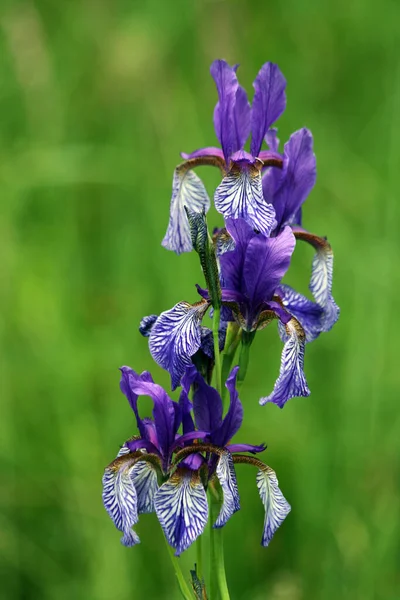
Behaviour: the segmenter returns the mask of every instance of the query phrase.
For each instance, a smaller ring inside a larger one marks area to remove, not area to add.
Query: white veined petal
[[[199,348],[201,344],[201,321],[208,306],[207,301],[203,301],[193,305],[186,302],[180,302],[171,309],[162,313],[153,326],[149,340],[149,348],[153,358],[158,364],[170,373],[172,382],[172,388],[175,389],[179,383],[187,367],[191,365],[191,357]]]
[[[315,300],[323,309],[322,330],[327,331],[331,329],[338,319],[340,311],[332,296],[333,260],[333,252],[331,246],[326,242],[324,245],[317,248],[313,259],[312,268],[312,273],[309,288]]]
[[[216,474],[220,483],[223,493],[223,500],[219,515],[214,525],[215,528],[223,527],[233,514],[240,509],[240,502],[234,466],[232,456],[229,451],[225,450],[220,454],[216,469]]]
[[[153,464],[143,460],[139,460],[134,466],[132,470],[132,480],[136,490],[138,503],[137,505],[139,514],[154,512],[154,497],[158,489],[158,485],[157,472]]]
[[[275,532],[282,523],[291,509],[289,504],[283,495],[278,485],[278,480],[275,473],[269,466],[264,469],[259,471],[257,475],[257,485],[261,500],[264,506],[265,512],[264,528],[261,542],[263,546],[268,546]]]
[[[310,391],[307,384],[303,370],[304,364],[305,336],[303,329],[296,319],[292,318],[285,326],[288,338],[284,345],[281,357],[281,364],[279,376],[275,384],[273,392],[267,397],[261,398],[259,402],[263,405],[268,402],[273,402],[282,408],[288,399],[293,397],[310,395]]]
[[[166,248],[174,251],[178,254],[192,251],[192,243],[189,223],[185,210],[185,205],[190,211],[199,213],[203,210],[207,212],[210,206],[210,201],[206,190],[201,180],[190,168],[185,162],[175,169],[173,179],[173,189],[170,208],[170,218],[166,234],[163,240],[162,245]]]
[[[113,521],[117,529],[123,533],[121,540],[122,544],[126,546],[132,546],[140,542],[139,538],[132,528],[138,521],[138,508],[137,495],[132,476],[133,465],[137,459],[125,455],[113,462],[110,466],[106,468],[103,477],[103,492],[102,496],[104,505],[109,515]]]
[[[168,542],[175,550],[177,557],[185,550],[202,534],[208,519],[208,505],[205,491],[197,472],[181,468],[178,468],[171,478],[158,489],[154,501],[156,513]]]
[[[273,205],[266,202],[263,195],[261,175],[260,171],[255,167],[251,165],[246,165],[242,166],[234,165],[218,187],[216,191],[214,200],[216,209],[227,218],[243,218],[255,229],[267,236],[269,235],[276,223],[275,218],[275,211]]]

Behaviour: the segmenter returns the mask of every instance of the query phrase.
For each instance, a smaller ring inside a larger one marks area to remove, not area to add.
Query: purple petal
[[[141,439],[137,440],[128,440],[125,445],[126,451],[134,452],[140,450],[145,450],[149,453],[159,455],[160,451],[158,445],[158,441],[154,443],[150,441]],[[122,452],[124,446],[120,449],[120,453],[125,454],[126,452]]]
[[[234,112],[234,132],[235,136],[232,153],[243,148],[250,132],[251,124],[251,107],[247,97],[246,91],[239,85],[237,89]]]
[[[198,453],[195,453],[190,455],[179,463],[181,467],[186,467],[191,470],[194,471],[198,471],[202,465],[206,462],[202,455]]]
[[[265,200],[273,203],[275,210],[278,227],[295,224],[298,219],[298,212],[315,184],[316,178],[316,159],[313,150],[313,139],[310,131],[304,128],[291,135],[284,148],[284,167],[281,176],[272,172],[273,168],[266,173],[263,179],[263,187]]]
[[[181,153],[181,157],[186,160],[189,160],[195,158],[206,156],[212,156],[216,157],[221,160],[224,160],[224,155],[221,149],[216,147],[206,147],[194,151],[190,153]]]
[[[272,402],[282,408],[289,399],[296,396],[306,396],[310,395],[310,391],[307,385],[303,370],[304,362],[304,357],[305,335],[299,323],[294,318],[286,324],[286,332],[288,336],[288,340],[285,344],[282,352],[280,372],[273,391],[268,397],[264,397],[260,399],[260,404],[263,405],[268,402]]]
[[[197,428],[203,430],[211,432],[220,427],[222,422],[222,414],[223,410],[221,397],[216,390],[205,382],[202,376],[198,374],[194,383],[193,406],[196,424]]]
[[[290,227],[286,227],[282,233],[276,237],[272,238],[266,238],[261,235],[255,236],[249,243],[247,248],[243,271],[247,294],[251,305],[255,308],[260,306],[265,302],[271,300],[278,285],[289,267],[291,258],[295,245],[296,241]]]
[[[286,82],[282,74],[277,65],[267,62],[260,70],[254,82],[255,93],[252,106],[252,120],[251,127],[252,131],[251,152],[252,156],[257,156],[260,150],[263,139],[270,127],[279,117],[284,112],[286,105],[286,93],[285,95]]]
[[[125,366],[120,368],[121,373],[120,388],[122,392],[127,398],[136,418],[137,426],[141,436],[143,439],[153,441],[148,437],[146,428],[142,420],[139,415],[137,405],[138,395],[132,391],[131,383],[137,379],[152,382],[153,380],[151,374],[146,371],[139,376],[132,368]]]
[[[120,542],[126,546],[131,546],[140,543],[139,537],[131,528],[138,522],[138,503],[137,494],[132,477],[132,470],[137,458],[128,454],[113,461],[105,470],[102,482],[103,484],[103,494],[102,492],[103,503],[116,528],[124,534]]]
[[[278,132],[277,128],[272,128],[267,131],[267,132],[264,137],[266,143],[271,151],[277,152],[279,147],[279,141],[280,141],[277,136],[277,132]]]
[[[265,512],[264,528],[261,545],[265,547],[268,546],[275,532],[282,523],[291,509],[290,505],[286,500],[278,486],[278,481],[275,473],[271,468],[266,466],[265,469],[259,471],[257,475],[257,485],[261,500],[264,506]]]
[[[201,344],[201,321],[209,305],[205,300],[193,305],[186,302],[181,302],[177,304],[170,310],[162,313],[153,327],[149,340],[149,346],[152,356],[156,362],[171,374],[172,390],[178,386],[187,367],[192,366],[191,357],[199,348]]]
[[[184,434],[189,433],[194,431],[195,427],[191,413],[193,407],[190,401],[189,396],[190,389],[193,382],[197,375],[197,372],[194,366],[190,366],[186,371],[181,381],[182,389],[179,400],[179,404],[181,408],[183,431]]]
[[[137,377],[130,375],[129,382],[130,387],[133,393],[139,395],[145,395],[151,397],[154,403],[153,413],[154,419],[154,424],[157,434],[157,438],[162,454],[165,459],[168,457],[171,445],[174,441],[176,431],[175,427],[176,423],[176,418],[174,404],[165,391],[161,386],[152,382],[144,381]]]
[[[179,467],[169,480],[160,487],[155,496],[154,503],[157,516],[169,544],[177,551],[175,553],[177,557],[192,544],[203,532],[208,519],[208,506],[206,494],[197,472],[181,468]]]
[[[177,253],[188,252],[192,251],[192,243],[190,229],[188,219],[185,211],[185,207],[194,212],[199,213],[203,211],[207,212],[210,206],[210,201],[206,190],[201,180],[191,169],[192,165],[186,162],[181,164],[175,169],[173,179],[173,188],[170,209],[170,218],[166,234],[162,242],[164,247]]]
[[[317,303],[313,302],[303,295],[297,292],[288,285],[280,285],[277,293],[281,298],[284,305],[291,315],[297,319],[304,330],[306,337],[306,342],[308,343],[316,339],[323,330],[322,324],[324,311]],[[287,341],[286,329],[281,322],[278,325],[282,341]]]
[[[223,60],[215,60],[211,66],[210,71],[216,85],[219,99],[214,111],[214,126],[217,137],[221,145],[227,164],[232,153],[237,150],[236,145],[234,125],[234,114],[236,98],[236,94],[239,86],[236,75],[235,68],[231,67]]]
[[[254,454],[260,453],[266,450],[266,445],[264,444],[259,445],[239,444],[232,444],[226,446],[227,450],[229,450],[232,454],[234,453],[247,452]]]
[[[221,424],[220,427],[212,432],[211,440],[215,444],[222,447],[226,446],[227,444],[240,428],[243,420],[243,407],[239,398],[238,392],[236,390],[236,381],[239,368],[237,365],[232,370],[225,384],[230,394],[230,405],[228,411]]]
[[[223,493],[223,500],[219,515],[213,526],[215,528],[219,528],[223,527],[232,515],[240,509],[240,502],[233,460],[229,451],[225,450],[220,454],[216,469],[216,474],[220,483]]]
[[[142,318],[140,322],[139,331],[143,337],[149,337],[152,328],[154,324],[158,317],[158,315],[150,315]]]
[[[235,245],[233,250],[225,252],[220,256],[221,274],[223,281],[223,286],[233,291],[239,292],[242,290],[243,270],[247,247],[249,243],[256,235],[251,226],[243,219],[226,219],[226,227],[228,232],[234,241]]]
[[[275,217],[275,212],[272,205],[266,202],[263,195],[261,175],[258,165],[245,161],[231,163],[231,168],[216,190],[214,200],[217,211],[221,213],[226,219],[230,218],[237,219],[243,218],[255,229],[268,236],[276,224]]]
[[[209,437],[209,432],[207,431],[196,430],[177,437],[175,441],[171,447],[171,452],[175,451],[178,448],[183,448],[187,442],[192,441],[198,439],[203,440]]]

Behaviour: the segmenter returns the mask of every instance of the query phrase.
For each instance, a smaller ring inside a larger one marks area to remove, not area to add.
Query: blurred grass
[[[172,172],[181,151],[215,143],[211,119],[216,93],[207,69],[215,56],[241,63],[240,79],[248,88],[263,61],[277,61],[288,80],[288,109],[279,124],[281,140],[304,125],[313,131],[318,162],[318,183],[304,209],[307,228],[330,238],[336,254],[334,293],[343,313],[335,329],[307,348],[306,369],[313,396],[290,401],[284,412],[256,401],[271,388],[278,371],[280,342],[272,328],[257,336],[244,392],[245,426],[237,440],[269,443],[267,462],[275,468],[293,511],[267,551],[259,546],[263,517],[255,485],[255,473],[242,469],[238,476],[243,508],[226,527],[227,567],[233,600],[396,600],[400,597],[399,446],[399,291],[399,187],[400,123],[399,4],[393,1],[317,2],[254,3],[215,1],[186,2],[85,0],[66,2],[3,0],[0,6],[0,165],[1,199],[0,340],[0,454],[2,481],[0,492],[0,597],[7,599],[82,600],[174,599],[178,597],[155,516],[144,516],[138,527],[143,545],[133,550],[124,549],[101,504],[101,474],[121,443],[133,433],[133,418],[118,388],[118,366],[128,363],[137,370],[150,369],[159,382],[168,385],[167,375],[154,366],[136,327],[141,316],[166,309],[180,299],[195,300],[193,284],[202,280],[195,255],[175,256],[159,246],[167,224]],[[299,246],[289,280],[304,290],[309,275],[311,252]],[[204,178],[211,190],[219,176],[204,170]],[[191,550],[181,559],[186,569],[196,560]]]

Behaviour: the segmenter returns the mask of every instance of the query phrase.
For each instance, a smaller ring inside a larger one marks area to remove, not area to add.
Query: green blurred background
[[[130,0],[0,0],[0,171],[1,197],[0,230],[1,391],[0,446],[0,597],[12,600],[83,600],[178,599],[160,529],[153,514],[142,517],[138,529],[143,544],[135,549],[124,548],[101,503],[101,473],[125,439],[134,433],[134,419],[118,385],[120,365],[129,364],[137,370],[150,369],[158,382],[168,386],[168,376],[154,365],[137,328],[141,316],[166,310],[179,300],[196,300],[193,284],[202,280],[196,255],[174,256],[159,245],[167,225],[172,173],[181,152],[216,143],[211,119],[216,96],[208,65],[218,56],[240,64],[240,81],[249,89],[260,66],[267,60],[278,62],[288,81],[288,107],[279,124],[281,142],[302,125],[313,131],[318,164],[318,182],[306,204],[303,216],[308,230],[328,236],[335,250],[334,295],[343,312],[337,326],[306,349],[306,370],[312,396],[290,401],[282,412],[275,405],[258,406],[258,398],[271,390],[278,371],[281,344],[274,326],[259,334],[252,349],[252,364],[242,393],[246,422],[236,441],[268,442],[265,459],[275,470],[293,510],[267,550],[259,545],[264,515],[255,484],[255,470],[237,467],[243,509],[225,527],[227,573],[234,600],[396,600],[400,598],[399,407],[399,208],[398,204],[400,132],[399,2],[395,1],[310,1],[261,2]],[[299,245],[288,281],[306,292],[312,256],[312,250]],[[211,192],[220,175],[211,169],[199,170]],[[180,559],[186,571],[195,561],[194,549]],[[222,223],[213,209],[209,222]]]

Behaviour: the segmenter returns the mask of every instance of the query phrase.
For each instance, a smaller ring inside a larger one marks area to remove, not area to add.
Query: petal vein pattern
[[[138,535],[130,528],[138,522],[138,510],[137,495],[132,476],[132,463],[134,459],[130,458],[129,455],[125,455],[115,461],[108,467],[105,470],[103,478],[103,492],[102,496],[104,505],[108,513],[115,525],[124,535],[121,539],[121,543],[126,546],[132,546],[140,542]]]
[[[224,526],[229,519],[236,511],[240,510],[240,502],[235,471],[232,456],[229,451],[225,450],[221,454],[217,463],[216,474],[223,490],[223,502],[217,519],[213,527],[220,528]]]
[[[261,543],[264,547],[268,546],[275,532],[282,523],[291,509],[290,505],[286,500],[278,486],[278,480],[274,471],[271,468],[267,467],[257,473],[257,485],[260,497],[265,509],[264,529]]]
[[[281,364],[279,376],[275,384],[273,392],[267,397],[261,398],[259,402],[262,406],[268,402],[272,402],[282,408],[289,399],[296,396],[307,396],[311,394],[307,384],[303,370],[304,364],[304,358],[305,336],[304,331],[298,321],[293,317],[286,325],[286,333],[288,337],[283,349],[281,359]]]
[[[162,313],[157,320],[152,329],[149,340],[149,346],[152,356],[156,362],[171,374],[172,390],[178,386],[186,368],[191,365],[191,357],[199,348],[201,344],[201,321],[208,307],[208,301],[202,301],[193,305],[186,302],[180,302],[171,309]]]
[[[153,465],[147,462],[139,460],[132,469],[132,473],[131,478],[137,493],[137,508],[139,514],[146,513],[150,513],[154,512],[154,496],[158,489],[157,473]]]
[[[154,501],[156,513],[168,542],[176,550],[175,554],[178,556],[192,544],[203,531],[208,519],[208,505],[205,491],[198,474],[181,468],[177,470],[171,478],[158,489]]]
[[[272,204],[268,204],[264,199],[262,185],[261,175],[257,168],[246,166],[241,168],[234,165],[223,180],[216,190],[214,199],[216,208],[225,218],[244,219],[255,229],[268,236],[275,225],[275,212]]]
[[[166,248],[174,251],[178,254],[192,251],[192,244],[189,224],[185,210],[185,206],[190,210],[194,212],[208,211],[210,205],[210,201],[206,190],[200,178],[190,169],[190,165],[184,163],[175,169],[173,179],[173,189],[170,207],[170,217],[167,231],[161,244]]]
[[[331,329],[338,319],[340,310],[334,300],[331,292],[332,288],[333,266],[333,252],[330,245],[326,242],[324,246],[319,248],[314,256],[312,266],[312,273],[309,288],[316,302],[322,307],[324,311],[322,319],[322,330],[327,331]]]

